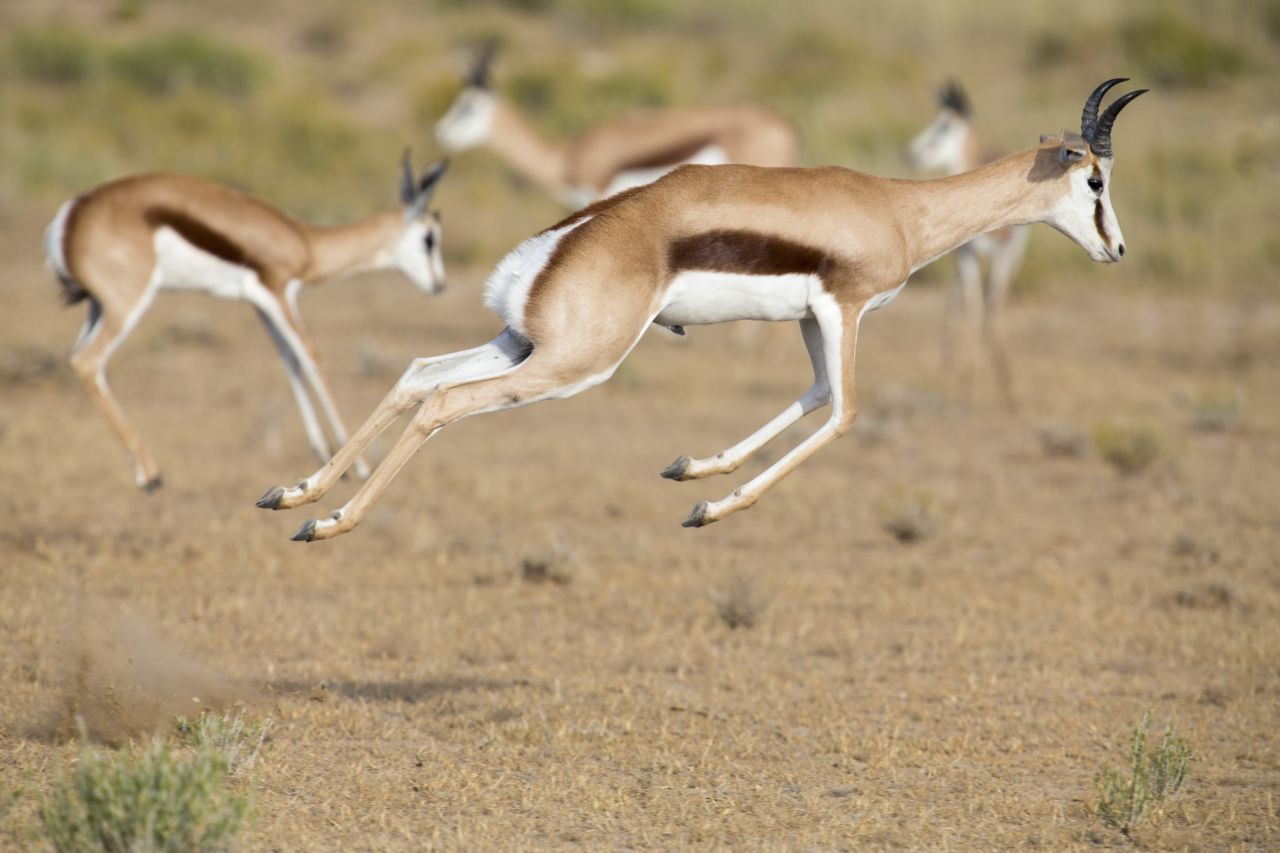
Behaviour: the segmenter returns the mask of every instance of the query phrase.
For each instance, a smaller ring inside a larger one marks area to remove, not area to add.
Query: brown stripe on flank
[[[743,230],[718,230],[674,240],[668,248],[668,269],[673,273],[685,270],[703,270],[752,275],[782,275],[791,273],[812,274],[824,279],[837,262],[823,251],[784,239],[761,233]]]
[[[684,163],[715,141],[715,136],[705,136],[659,151],[651,153],[636,160],[620,164],[615,171],[614,175],[630,170],[651,169],[680,164]]]
[[[267,265],[254,257],[235,241],[201,221],[182,211],[161,207],[152,207],[145,212],[144,219],[154,230],[167,225],[194,246],[225,261],[253,270],[264,283]]]

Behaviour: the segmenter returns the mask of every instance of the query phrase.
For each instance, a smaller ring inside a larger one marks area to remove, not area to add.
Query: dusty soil
[[[359,531],[328,544],[287,541],[306,512],[264,513],[252,505],[263,489],[314,469],[281,371],[260,325],[245,306],[189,297],[164,298],[111,365],[111,383],[164,466],[167,486],[151,497],[135,491],[123,454],[63,363],[82,316],[59,307],[56,287],[35,256],[38,226],[6,227],[0,287],[0,755],[0,801],[18,788],[0,844],[30,845],[38,800],[75,756],[66,721],[78,710],[104,740],[138,735],[176,711],[239,699],[276,720],[271,750],[256,770],[251,849],[467,847],[1080,847],[1124,842],[1092,813],[1094,773],[1119,759],[1127,730],[1147,708],[1186,735],[1196,753],[1186,793],[1136,834],[1150,848],[1270,848],[1280,840],[1273,803],[1280,777],[1280,479],[1280,303],[1110,293],[1107,271],[1015,305],[1010,320],[1024,407],[1008,416],[983,372],[970,404],[945,391],[937,370],[941,293],[914,286],[863,325],[859,430],[820,453],[750,511],[696,532],[678,526],[695,500],[720,497],[817,425],[806,420],[736,476],[676,485],[656,476],[678,454],[710,454],[756,428],[802,391],[810,378],[798,335],[697,328],[686,341],[651,333],[610,383],[575,399],[465,421],[441,433],[406,469]],[[391,276],[362,278],[305,295],[303,306],[349,423],[365,415],[409,359],[487,341],[498,324],[478,303],[479,269],[453,270],[453,291],[432,301]],[[1040,444],[1043,425],[1069,435],[1113,420],[1150,424],[1167,438],[1166,454],[1143,474],[1122,478],[1097,454],[1048,456]],[[1244,400],[1241,417],[1219,432],[1193,429],[1197,395],[1224,387]],[[932,502],[933,534],[902,544],[884,523],[911,494]],[[720,615],[731,610],[755,624],[733,630]],[[335,507],[355,486],[347,482],[321,509]]]

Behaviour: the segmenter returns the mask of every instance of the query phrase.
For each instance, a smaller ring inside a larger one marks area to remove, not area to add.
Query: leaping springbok
[[[1004,332],[1002,306],[1012,280],[1021,265],[1028,235],[1027,228],[1011,225],[979,235],[955,250],[956,276],[949,296],[944,327],[942,358],[944,372],[959,363],[962,392],[968,389],[971,363],[969,345],[976,334],[980,312],[983,337],[994,368],[1000,393],[1010,410],[1016,406],[1010,363]],[[909,145],[907,155],[912,165],[925,170],[939,170],[951,175],[957,175],[998,159],[1000,154],[984,148],[974,123],[969,98],[955,81],[948,81],[938,93],[939,111],[936,117]],[[963,322],[963,354],[957,358],[957,322]],[[982,259],[989,263],[988,275],[984,286],[981,267]]]
[[[448,150],[458,151],[486,144],[511,166],[543,187],[573,210],[623,190],[650,183],[680,165],[736,163],[763,166],[795,165],[799,141],[794,127],[783,118],[758,106],[640,110],[596,125],[569,140],[550,140],[539,133],[525,117],[493,89],[489,72],[494,52],[492,46],[485,48],[472,65],[461,93],[436,126],[437,141]]]
[[[486,283],[485,300],[508,324],[494,341],[472,350],[416,361],[333,460],[292,488],[272,487],[257,503],[261,508],[287,509],[320,499],[366,446],[401,414],[419,407],[400,440],[352,499],[327,519],[306,521],[294,540],[327,539],[354,529],[392,479],[427,439],[460,418],[570,396],[607,380],[653,321],[673,326],[738,320],[798,320],[816,374],[811,388],[764,427],[726,451],[698,460],[682,455],[661,474],[669,479],[686,480],[731,472],[803,415],[830,403],[831,415],[819,429],[767,469],[720,501],[697,503],[683,525],[700,527],[747,508],[809,456],[851,428],[856,411],[854,356],[862,315],[893,300],[913,271],[985,232],[1012,225],[1043,221],[1067,235],[1098,262],[1118,262],[1126,250],[1110,197],[1112,125],[1121,109],[1145,90],[1124,94],[1098,116],[1101,98],[1123,78],[1102,83],[1085,102],[1081,133],[1042,138],[1042,144],[965,174],[926,181],[886,179],[836,167],[770,169],[747,166],[685,166],[655,183],[602,200],[526,241],[500,263]]]
[[[137,325],[160,289],[194,291],[251,303],[264,321],[284,363],[311,447],[322,461],[348,441],[337,408],[318,368],[315,351],[302,323],[296,298],[302,288],[330,278],[366,270],[396,267],[426,293],[438,293],[444,285],[440,219],[427,205],[447,164],[441,160],[415,181],[406,150],[402,164],[400,207],[345,226],[321,227],[304,223],[243,192],[194,176],[165,173],[138,174],[100,185],[63,204],[45,233],[44,246],[48,261],[61,283],[68,305],[87,300],[88,314],[70,361],[86,392],[128,450],[139,487],[151,492],[161,484],[160,470],[150,452],[109,391],[105,373],[109,358]],[[332,435],[332,446],[318,418],[310,395],[316,397]],[[353,460],[359,477],[369,474],[363,458]]]

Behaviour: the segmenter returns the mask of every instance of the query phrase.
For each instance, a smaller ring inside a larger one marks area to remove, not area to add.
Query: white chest
[[[816,289],[820,289],[820,282],[815,276],[803,274],[767,275],[749,275],[704,271],[687,271],[677,275],[669,284],[663,306],[655,321],[663,325],[699,325],[741,320],[785,321],[802,319],[809,314],[809,305]]]
[[[256,273],[251,269],[229,262],[199,248],[167,226],[157,230],[153,239],[157,258],[155,274],[157,286],[161,288],[202,292],[220,298],[236,300],[246,298],[251,292],[262,288]]]

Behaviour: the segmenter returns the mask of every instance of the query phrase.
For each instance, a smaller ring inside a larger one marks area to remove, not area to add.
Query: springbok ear
[[[424,174],[413,191],[411,200],[407,207],[405,215],[407,219],[418,219],[426,212],[427,206],[434,192],[436,185],[448,167],[448,158],[439,161],[431,166]]]
[[[1053,135],[1049,134],[1041,134],[1039,138],[1040,144],[1044,144],[1052,139],[1057,139],[1057,137]]]
[[[1081,136],[1064,130],[1061,137],[1062,142],[1059,149],[1058,158],[1060,163],[1069,166],[1083,159],[1088,151],[1088,145]]]

